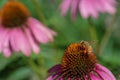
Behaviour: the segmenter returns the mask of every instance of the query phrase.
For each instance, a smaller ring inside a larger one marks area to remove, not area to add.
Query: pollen
[[[85,76],[90,72],[94,70],[96,62],[97,62],[96,58],[97,57],[93,54],[92,49],[88,42],[84,41],[79,42],[81,43],[74,43],[69,46],[68,47],[66,50],[64,55],[62,59],[63,76],[65,76],[73,78],[80,78],[82,80],[84,76]]]
[[[8,1],[3,7],[1,11],[1,22],[3,26],[12,28],[13,27],[20,26],[26,23],[27,20],[30,15],[30,14],[26,7],[24,7],[26,6],[21,3],[16,1]]]

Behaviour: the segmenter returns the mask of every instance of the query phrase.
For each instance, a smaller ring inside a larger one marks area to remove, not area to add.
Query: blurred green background
[[[37,74],[40,74],[41,80],[45,80],[47,76],[47,70],[51,67],[57,64],[61,63],[61,57],[63,56],[64,52],[64,51],[69,44],[83,40],[90,42],[94,50],[94,52],[97,56],[98,60],[99,63],[105,66],[111,70],[118,80],[120,80],[119,73],[120,75],[120,3],[119,5],[120,0],[116,0],[118,1],[117,8],[117,13],[114,15],[104,14],[100,14],[98,18],[96,19],[83,19],[79,14],[75,21],[71,20],[70,13],[66,14],[68,15],[64,17],[60,16],[59,5],[62,0],[18,0],[21,2],[26,5],[26,6],[29,10],[30,11],[32,16],[44,23],[45,25],[54,30],[59,34],[55,37],[55,41],[51,43],[45,44],[40,44],[40,48],[41,48],[40,54],[36,55],[32,53],[32,56],[28,58],[29,57],[25,57],[22,53],[17,53],[13,54],[10,58],[5,58],[2,53],[1,55],[0,53],[0,80],[38,80],[38,78]],[[5,4],[7,0],[0,0],[0,9]]]

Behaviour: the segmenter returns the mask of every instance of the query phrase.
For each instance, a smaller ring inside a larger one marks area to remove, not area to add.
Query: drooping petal
[[[95,74],[91,73],[90,72],[90,76],[91,80],[101,80],[101,78]]]
[[[10,57],[12,52],[9,48],[4,48],[3,53],[5,57]]]
[[[80,0],[73,0],[72,2],[71,9],[71,13],[72,19],[76,19],[77,14],[79,5]]]
[[[58,76],[53,76],[55,77],[51,76],[46,79],[48,80],[53,80]]]
[[[84,79],[84,80],[88,80],[85,76]]]
[[[71,6],[72,10],[71,8],[71,15],[72,19],[75,19],[77,15],[78,9],[79,7],[79,11],[81,15],[83,18],[87,18],[91,16],[91,17],[96,18],[97,18],[99,13],[101,12],[104,13],[115,14],[116,10],[116,4],[117,6],[116,2],[117,4],[116,0],[63,0],[63,1],[60,6],[60,9],[63,16],[67,14],[65,13],[67,13],[70,6]]]
[[[38,42],[45,43],[50,42],[48,41],[53,41],[54,40],[53,37],[55,34],[56,33],[51,30],[47,28],[42,24],[36,20],[32,18],[29,18],[28,25],[31,29],[33,33],[33,34]],[[54,34],[53,35],[53,33],[54,33]]]
[[[73,0],[63,0],[63,1],[60,6],[61,13],[64,17],[65,16],[70,7],[71,3]]]
[[[114,6],[117,4],[116,0],[104,0]]]
[[[37,20],[31,17],[30,19],[29,17],[29,21],[34,23],[35,24],[39,24],[35,26],[47,34],[49,38],[53,37],[54,34],[54,36],[58,34],[54,31],[48,28],[40,22]],[[50,35],[50,33],[51,33],[51,34]]]
[[[88,15],[94,17],[95,19],[98,15],[98,13],[95,7],[96,6],[94,6],[92,1],[84,0],[82,0],[81,3],[81,4],[86,6],[87,9],[86,9],[88,13]],[[83,3],[82,4],[82,2],[83,2]]]
[[[111,72],[112,71],[110,71],[106,68],[103,66],[99,64],[97,64],[96,67],[96,71],[103,79],[108,80],[116,80],[114,76]]]
[[[92,0],[92,5],[93,5],[97,12],[97,13],[101,12],[105,12],[103,10],[103,7],[101,7],[102,5],[101,1],[99,0],[100,1]]]
[[[114,14],[116,11],[115,4],[114,6],[115,2],[114,2],[112,6],[111,1],[107,0],[100,0],[99,2],[101,5],[103,9],[102,8],[101,12],[106,12],[112,14]]]
[[[46,79],[49,80],[56,80],[55,78],[60,76],[58,75],[54,76],[51,76]],[[57,80],[64,80],[64,78],[58,78]],[[68,80],[70,80],[69,78]]]
[[[85,1],[86,0],[81,0],[80,4],[79,5],[79,10],[81,14],[82,17],[84,18],[88,18],[89,14],[89,11],[87,9],[89,8],[85,5],[87,5]]]
[[[17,39],[17,44],[19,48],[26,56],[30,56],[31,52],[31,49],[30,44],[24,32],[19,28],[17,28],[17,34],[15,35]],[[18,37],[19,37],[19,38],[18,39]]]
[[[51,76],[46,79],[49,80],[54,80],[55,79],[56,80],[57,77],[57,80],[63,80],[65,79],[61,76],[61,72],[59,71],[63,70],[61,68],[61,64],[58,64],[49,69],[48,73],[53,74]]]
[[[3,43],[7,34],[7,31],[5,29],[1,29],[0,27],[0,53],[2,51],[3,47]]]
[[[45,32],[44,32],[39,29],[34,25],[34,27],[31,25],[29,25],[31,28],[33,34],[35,38],[38,42],[45,43],[49,42],[49,40]]]
[[[51,73],[57,71],[61,69],[61,64],[58,64],[54,66],[55,67],[50,68],[48,72]]]
[[[17,44],[18,36],[14,36],[17,34],[16,28],[11,31],[10,40],[11,48],[14,50],[12,51],[18,52],[20,50]]]
[[[10,57],[12,51],[10,47],[10,46],[9,42],[10,44],[10,31],[7,30],[7,36],[6,34],[5,39],[2,46],[3,48],[3,52],[5,57]]]
[[[31,31],[27,28],[25,28],[25,31],[30,44],[30,46],[31,46],[34,53],[38,54],[40,51],[39,45],[35,42],[33,36],[32,38]]]

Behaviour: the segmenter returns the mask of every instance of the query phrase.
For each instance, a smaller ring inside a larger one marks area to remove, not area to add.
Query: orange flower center
[[[6,3],[3,7],[1,13],[1,22],[3,26],[8,27],[14,27],[24,25],[22,24],[26,23],[27,20],[30,15],[28,10],[27,9],[22,3],[13,1],[10,1]]]
[[[63,57],[62,60],[63,76],[65,76],[73,78],[79,78],[83,79],[83,77],[87,75],[89,72],[93,71],[93,70],[95,67],[96,61],[97,63],[96,56],[92,53],[92,49],[88,42],[84,41],[79,42],[81,43],[76,43],[72,44],[67,48]]]

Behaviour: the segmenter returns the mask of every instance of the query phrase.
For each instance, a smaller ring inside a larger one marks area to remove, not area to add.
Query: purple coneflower
[[[57,65],[53,67],[49,70],[49,78],[48,76],[47,80],[116,80],[112,73],[106,68],[103,66],[97,63],[96,57],[92,51],[92,49],[88,42],[84,41],[79,42],[81,43],[75,43],[70,45],[66,50],[64,55],[62,59],[62,63]]]
[[[40,22],[37,20],[31,17],[29,11],[27,9],[22,3],[14,1],[8,1],[3,7],[1,11],[0,18],[0,52],[4,53],[5,58],[10,56],[12,52],[19,52],[19,51],[23,52],[26,56],[30,56],[32,51],[37,54],[38,54],[40,50],[39,45],[39,43],[46,43],[50,41],[52,41],[54,40],[53,36],[57,35],[56,34],[54,31],[48,28]]]
[[[71,15],[73,19],[75,19],[78,11],[79,12],[80,12],[82,17],[84,18],[88,18],[90,16],[94,18],[98,17],[99,12],[106,13],[114,14],[116,11],[116,7],[115,9],[116,5],[116,1],[114,0],[63,0],[63,1],[60,6],[61,13],[63,16],[66,15],[66,14],[70,7],[71,7]]]

